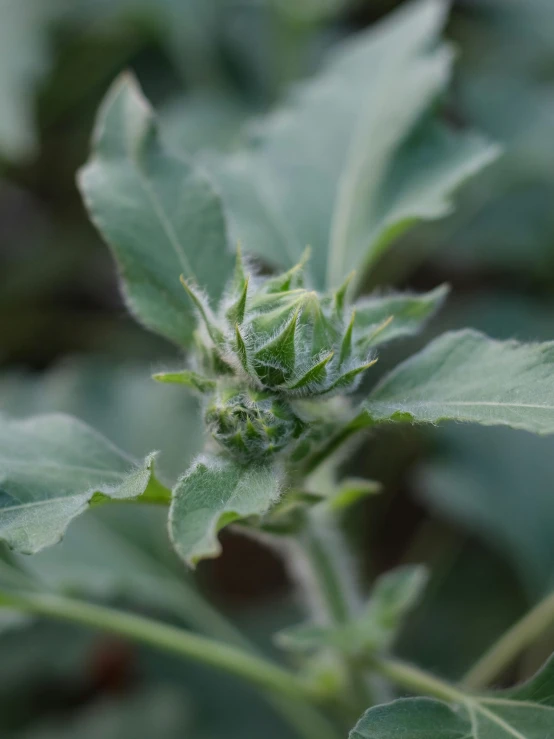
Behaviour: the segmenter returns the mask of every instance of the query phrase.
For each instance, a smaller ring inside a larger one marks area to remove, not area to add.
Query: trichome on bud
[[[219,306],[214,311],[197,285],[180,278],[199,316],[199,326],[195,334],[194,371],[156,375],[158,380],[183,382],[205,395],[204,418],[212,437],[235,458],[246,463],[287,451],[297,459],[301,449],[309,448],[309,441],[321,436],[321,422],[305,418],[305,401],[350,393],[356,389],[364,372],[376,361],[370,354],[367,339],[356,332],[355,309],[347,299],[348,280],[335,291],[321,294],[306,287],[304,270],[306,258],[286,273],[270,277],[260,276],[244,262],[239,249],[234,275]]]

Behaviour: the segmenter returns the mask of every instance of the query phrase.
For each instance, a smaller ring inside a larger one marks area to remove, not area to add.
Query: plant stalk
[[[312,596],[312,609],[317,619],[321,611],[325,612],[327,622],[338,626],[346,624],[355,616],[359,600],[352,572],[352,564],[349,559],[340,531],[335,526],[330,514],[325,509],[317,506],[308,513],[305,527],[299,543],[306,561],[307,577],[303,578],[308,591]],[[356,716],[373,703],[370,688],[360,667],[345,657],[344,662],[349,679],[353,708]]]
[[[306,476],[312,474],[319,465],[328,460],[339,448],[344,443],[354,434],[371,426],[372,424],[368,416],[365,412],[361,412],[350,421],[340,430],[335,435],[330,438],[328,442],[310,457],[309,457],[304,470]]]
[[[470,689],[479,689],[487,686],[524,650],[529,646],[554,624],[554,591],[541,601],[526,615],[506,632],[477,662],[464,677],[463,684]]]
[[[372,669],[392,682],[412,692],[425,695],[449,702],[463,703],[468,699],[465,694],[448,683],[416,667],[398,660],[387,658],[376,658],[371,659],[370,664]]]
[[[79,624],[90,628],[103,630],[144,643],[172,654],[202,663],[246,680],[274,696],[279,696],[278,706],[283,706],[283,699],[287,699],[287,710],[280,710],[304,739],[338,739],[335,731],[324,716],[310,703],[319,697],[307,684],[288,671],[262,658],[234,647],[151,619],[110,608],[52,594],[11,592],[0,591],[0,606]],[[294,705],[294,718],[291,710]]]

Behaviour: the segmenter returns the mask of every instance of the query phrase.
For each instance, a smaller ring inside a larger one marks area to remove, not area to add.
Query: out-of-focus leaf
[[[37,85],[50,67],[50,53],[48,37],[48,23],[58,14],[60,7],[60,0],[50,0],[46,2],[39,0],[0,0],[0,46],[1,52],[0,75],[0,153],[11,159],[17,160],[33,154],[36,146],[35,115],[35,94]]]
[[[177,484],[173,492],[173,499],[170,512],[170,535],[176,551],[192,567],[202,558],[219,556],[221,549],[216,536],[219,530],[234,521],[251,516],[262,515],[277,501],[280,491],[280,482],[278,472],[270,466],[253,465],[245,467],[222,458],[201,456]]]
[[[233,237],[242,241],[246,249],[283,268],[297,264],[307,243],[313,247],[312,267],[317,286],[338,285],[352,269],[361,270],[375,260],[390,241],[415,220],[440,218],[451,209],[450,194],[462,181],[496,156],[496,148],[472,133],[454,133],[432,118],[428,111],[447,84],[451,62],[451,51],[437,41],[447,5],[436,0],[421,0],[400,11],[378,27],[349,40],[332,58],[318,77],[296,89],[285,107],[258,124],[248,147],[224,159],[212,157],[208,161],[228,206]]]
[[[159,739],[180,739],[191,730],[191,715],[187,701],[183,699],[182,691],[175,686],[169,685],[143,688],[135,693],[118,699],[106,699],[87,708],[84,712],[73,715],[68,721],[52,720],[20,733],[20,739],[98,739],[131,739],[138,736],[155,736]]]
[[[197,630],[225,641],[240,641],[237,632],[200,594],[171,548],[167,532],[167,509],[150,508],[105,506],[93,511],[73,523],[58,546],[47,549],[30,558],[19,555],[16,560],[24,574],[33,577],[35,586],[101,599],[124,598],[134,605],[169,614]],[[19,582],[11,582],[12,587],[23,587],[20,577]]]
[[[349,623],[331,627],[314,624],[300,625],[281,632],[276,639],[282,647],[294,651],[309,651],[328,647],[332,647],[345,652],[351,656],[368,655],[378,650],[385,650],[389,648],[409,612],[420,599],[427,580],[427,573],[424,567],[417,566],[404,566],[385,574],[378,579],[372,591],[369,603],[363,614]]]
[[[165,140],[172,149],[183,153],[190,154],[207,149],[227,150],[239,134],[240,129],[248,114],[247,108],[235,97],[227,95],[220,91],[216,93],[202,92],[190,93],[180,98],[174,98],[159,110],[160,126]]]
[[[379,296],[372,296],[361,300],[356,303],[355,328],[360,335],[359,343],[371,347],[379,346],[391,340],[416,334],[423,328],[425,324],[441,307],[449,291],[448,286],[443,285],[425,294],[395,293]]]
[[[231,269],[232,255],[228,250],[226,228],[221,202],[205,176],[187,160],[167,151],[159,140],[157,125],[151,110],[132,78],[124,76],[114,84],[101,109],[95,131],[92,157],[79,175],[81,190],[92,219],[112,249],[121,271],[125,297],[132,314],[146,326],[178,344],[188,344],[194,324],[192,307],[179,281],[180,274],[193,279],[214,298],[219,298]]]
[[[350,739],[389,739],[394,736],[404,736],[408,739],[419,737],[431,739],[547,739],[554,723],[554,659],[549,662],[531,681],[514,690],[489,694],[485,696],[475,696],[460,692],[450,703],[424,698],[401,699],[385,705],[378,706],[367,711],[350,734]]]
[[[378,494],[382,492],[382,484],[376,481],[357,478],[347,478],[342,480],[335,492],[329,496],[326,502],[329,508],[335,512],[339,512],[343,511],[364,498]]]
[[[465,421],[487,425],[505,425],[541,434],[554,433],[554,343],[526,344],[513,341],[498,342],[472,330],[445,333],[419,353],[400,365],[381,381],[364,403],[364,408],[372,421],[401,421],[435,423],[445,420]]]
[[[554,475],[554,446],[551,439],[536,438],[526,433],[495,429],[450,428],[442,431],[441,439],[445,447],[445,453],[421,469],[418,479],[418,488],[424,500],[439,512],[481,535],[501,551],[512,563],[521,580],[533,598],[539,597],[554,586],[554,538],[552,534],[552,522],[554,518],[554,497],[552,493],[552,482]]]
[[[40,375],[11,372],[0,378],[0,411],[12,416],[23,417],[39,413],[63,412],[81,419],[110,438],[118,447],[127,450],[135,457],[140,459],[153,449],[163,450],[156,465],[169,479],[176,480],[192,459],[203,447],[204,432],[196,399],[183,388],[168,385],[162,386],[151,379],[152,365],[132,362],[113,363],[96,359],[81,360],[71,359]]]
[[[134,499],[146,494],[154,498],[167,495],[167,491],[156,479],[153,473],[154,455],[149,455],[141,466],[85,424],[68,416],[59,414],[34,417],[26,420],[11,420],[0,417],[0,538],[13,548],[23,553],[32,554],[59,541],[71,520],[84,511],[96,494],[115,499]]]

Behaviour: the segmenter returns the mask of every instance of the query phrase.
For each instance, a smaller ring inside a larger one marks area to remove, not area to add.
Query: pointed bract
[[[209,307],[200,293],[181,275],[180,278],[181,283],[200,314],[210,337],[216,345],[222,345],[224,341],[224,337],[222,332],[216,325],[211,316],[211,312]]]

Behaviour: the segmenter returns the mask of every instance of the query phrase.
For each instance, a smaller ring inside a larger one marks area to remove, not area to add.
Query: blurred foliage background
[[[75,172],[86,159],[93,117],[110,81],[124,68],[132,68],[159,112],[166,140],[184,152],[233,147],[244,120],[269,109],[292,80],[311,74],[327,47],[374,22],[401,3],[377,0],[0,0],[0,410],[19,416],[49,410],[69,411],[91,423],[123,448],[140,456],[159,447],[165,473],[175,476],[202,444],[195,406],[179,389],[155,386],[149,374],[175,356],[175,348],[138,327],[124,312],[110,255],[88,221],[75,186]],[[427,595],[399,642],[398,651],[449,677],[457,677],[490,641],[554,585],[554,442],[518,432],[450,426],[423,431],[398,426],[368,438],[354,460],[354,471],[384,483],[384,493],[363,504],[345,523],[359,552],[365,581],[399,562],[420,561],[430,564],[433,574]],[[455,214],[403,237],[379,265],[367,289],[384,285],[426,289],[448,280],[454,289],[445,310],[421,338],[402,344],[402,356],[447,327],[475,326],[498,338],[552,339],[554,320],[554,4],[549,0],[462,0],[453,4],[447,33],[459,50],[456,78],[449,94],[448,113],[454,123],[470,122],[504,146],[504,155],[460,192]],[[159,739],[249,736],[285,737],[286,731],[246,687],[113,639],[48,623],[26,623],[0,633],[0,736],[20,739],[155,736]],[[71,590],[125,602],[193,627],[207,615],[195,606],[194,587],[167,547],[162,517],[109,510],[77,522],[60,548],[20,563],[26,573]],[[257,642],[268,646],[271,632],[288,622],[298,608],[278,558],[244,537],[226,533],[223,558],[199,567],[198,586]],[[507,680],[527,675],[554,647],[554,633],[525,657]],[[400,358],[395,347],[382,357],[383,369]]]

